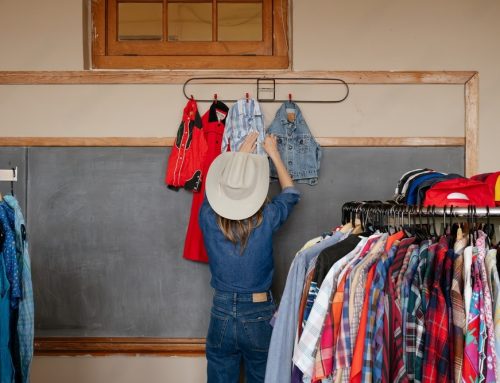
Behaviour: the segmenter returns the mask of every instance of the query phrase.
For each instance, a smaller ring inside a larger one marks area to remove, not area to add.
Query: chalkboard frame
[[[356,137],[339,139],[329,138],[320,139],[321,146],[362,146],[366,147],[401,146],[463,146],[465,151],[465,174],[469,176],[477,172],[478,157],[479,107],[479,77],[478,72],[423,71],[419,72],[402,72],[380,71],[376,72],[320,72],[322,77],[328,76],[333,77],[347,78],[349,84],[464,84],[465,131],[463,137]],[[204,355],[204,338],[71,338],[67,338],[36,338],[35,343],[35,354],[40,355],[93,355],[126,354],[189,355]],[[92,72],[0,72],[0,85],[11,84],[49,84],[72,83],[76,84],[89,83],[159,83],[178,83],[179,79],[194,75],[192,73],[172,73],[176,80],[171,77],[159,80],[153,75],[143,76],[141,81],[136,81],[134,72],[114,73],[112,79],[107,73]],[[0,146],[161,146],[173,143],[173,138],[160,139],[156,138],[118,138],[114,137],[100,138],[96,137],[82,138],[56,137],[52,138],[40,137],[10,137],[1,139]],[[303,73],[287,72],[293,77]],[[242,76],[237,71],[233,76]]]

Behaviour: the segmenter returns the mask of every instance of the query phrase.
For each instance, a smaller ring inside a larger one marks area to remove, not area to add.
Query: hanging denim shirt
[[[10,286],[10,304],[12,309],[17,309],[19,301],[22,297],[21,288],[21,277],[16,251],[15,233],[11,227],[7,214],[5,209],[9,209],[5,204],[7,203],[3,200],[0,204],[0,224],[4,234],[5,238],[3,246],[3,250],[0,254],[3,256],[6,273]]]
[[[16,238],[16,248],[21,270],[21,277],[22,299],[19,303],[17,323],[17,329],[18,349],[20,365],[20,372],[21,378],[19,382],[25,383],[29,382],[30,368],[33,356],[34,326],[34,307],[33,292],[31,274],[31,267],[28,242],[23,214],[16,198],[10,195],[5,195],[4,200],[7,205],[6,209],[10,208],[12,214],[7,214],[12,226],[15,230]]]
[[[240,99],[231,107],[226,118],[226,122],[225,129],[222,141],[221,149],[222,153],[229,150],[234,151],[238,151],[246,136],[251,132],[255,131],[259,133],[257,140],[256,151],[257,154],[265,155],[266,154],[262,146],[265,137],[264,130],[264,117],[260,108],[258,101],[254,99]]]
[[[15,239],[9,227],[8,231],[4,229],[4,241],[3,245],[0,249],[0,383],[10,383],[14,382],[14,368],[10,350],[11,318],[11,293],[12,291],[8,276],[6,260],[10,260],[15,254]],[[4,210],[0,206],[0,210]],[[2,225],[3,229],[6,226]]]
[[[311,185],[317,184],[320,165],[321,153],[321,148],[312,135],[307,125],[297,104],[293,102],[285,102],[280,107],[267,133],[277,136],[278,149],[282,159],[287,169],[293,180],[299,183],[307,183]],[[270,173],[272,178],[278,178],[277,173],[274,165],[271,160],[270,167]],[[287,115],[287,111],[295,114],[295,120],[289,121]]]

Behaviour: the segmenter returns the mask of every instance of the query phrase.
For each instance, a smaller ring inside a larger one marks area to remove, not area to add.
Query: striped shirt
[[[293,362],[305,375],[312,376],[316,353],[319,343],[324,322],[331,303],[330,298],[337,284],[337,279],[344,266],[358,255],[368,242],[368,239],[363,239],[358,244],[354,250],[339,261],[331,268],[324,280],[312,307],[307,321],[305,325],[298,343],[295,348],[293,355]]]
[[[226,120],[225,128],[221,148],[221,153],[229,150],[234,151],[238,151],[246,136],[251,132],[258,132],[258,136],[256,146],[256,154],[266,155],[266,153],[262,146],[265,136],[264,117],[259,104],[257,100],[253,99],[240,99],[230,108]]]

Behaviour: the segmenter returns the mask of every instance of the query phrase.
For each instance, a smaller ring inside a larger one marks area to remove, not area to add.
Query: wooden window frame
[[[263,0],[263,42],[244,41],[212,42],[126,41],[117,41],[117,25],[116,14],[117,0],[91,0],[92,29],[92,69],[283,69],[289,67],[289,63],[287,31],[288,0]],[[199,52],[211,52],[211,55],[199,55]],[[213,31],[217,26],[213,25]],[[164,7],[167,2],[163,1]]]

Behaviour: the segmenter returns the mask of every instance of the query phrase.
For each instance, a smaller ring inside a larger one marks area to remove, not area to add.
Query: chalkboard
[[[169,149],[160,148],[30,148],[28,152],[28,182],[27,186],[28,228],[31,240],[32,270],[35,295],[37,336],[148,337],[185,338],[206,336],[212,294],[208,265],[182,260],[182,251],[192,198],[191,193],[183,190],[176,192],[166,188],[163,181]],[[441,171],[463,173],[464,151],[461,147],[449,148],[324,148],[319,183],[315,186],[298,184],[303,196],[292,215],[275,237],[275,260],[276,268],[274,294],[279,300],[291,261],[295,253],[306,241],[339,224],[341,206],[343,202],[356,199],[386,199],[391,197],[399,176],[406,171],[418,167],[431,167]],[[271,185],[271,193],[278,193],[278,184]]]

